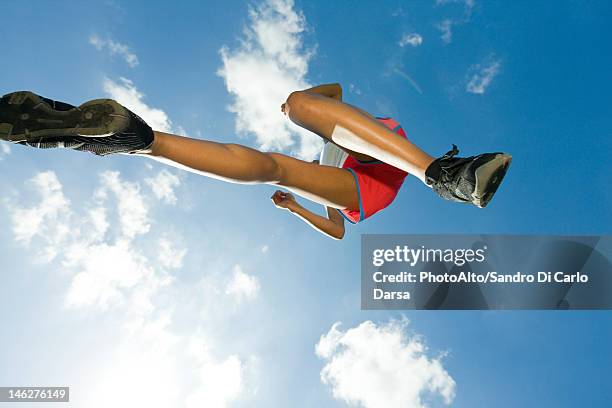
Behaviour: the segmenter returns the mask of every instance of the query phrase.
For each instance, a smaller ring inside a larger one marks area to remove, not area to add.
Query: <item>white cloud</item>
[[[183,260],[187,252],[187,248],[177,248],[174,243],[167,239],[163,238],[158,240],[158,260],[163,267],[171,269],[180,269],[183,265]]]
[[[490,61],[472,66],[470,69],[473,73],[466,86],[466,91],[470,93],[479,94],[484,94],[486,90],[496,76],[499,72],[501,67],[501,63],[499,60],[491,59]]]
[[[110,191],[115,195],[120,224],[123,235],[129,239],[133,238],[137,235],[147,233],[150,228],[150,220],[148,214],[148,202],[141,193],[141,188],[138,183],[123,181],[118,171],[106,171],[101,174],[101,188],[96,191],[97,198],[105,199]]]
[[[162,200],[166,203],[173,205],[177,203],[177,198],[174,189],[182,184],[179,177],[164,168],[153,178],[146,178],[145,182],[151,189],[157,199]]]
[[[445,404],[450,404],[455,397],[455,382],[442,365],[441,358],[431,358],[427,356],[427,348],[420,337],[405,334],[407,321],[377,325],[369,320],[356,327],[343,331],[339,329],[339,323],[334,324],[328,333],[322,336],[316,347],[316,354],[326,362],[321,372],[321,381],[330,386],[334,397],[351,405],[358,405],[368,408],[425,408],[423,397],[440,396]]]
[[[266,253],[268,253],[269,249],[269,245],[266,244],[261,247],[261,252],[265,254]]]
[[[2,141],[0,141],[0,160],[2,160],[4,156],[8,155],[11,153],[11,149],[10,145],[6,142]]]
[[[54,172],[48,171],[39,173],[28,182],[29,187],[34,189],[40,199],[39,203],[30,207],[24,207],[14,206],[11,215],[13,233],[17,241],[29,246],[33,238],[40,238],[42,242],[35,255],[38,261],[47,262],[53,260],[61,249],[61,247],[71,232],[68,222],[70,215],[70,202],[64,195],[62,186]]]
[[[181,394],[180,383],[177,379],[177,365],[168,352],[172,347],[172,343],[177,339],[171,339],[162,347],[155,346],[156,341],[152,341],[152,336],[163,334],[166,329],[163,325],[158,325],[156,331],[148,332],[144,330],[136,335],[126,336],[124,341],[120,344],[113,344],[113,348],[107,355],[105,359],[96,365],[95,372],[90,374],[83,382],[77,385],[81,389],[88,389],[81,395],[70,396],[76,405],[92,408],[105,408],[110,406],[120,408],[139,406],[150,408],[161,408],[171,406],[180,407]],[[105,389],[113,389],[113,393],[104,392]]]
[[[453,27],[464,24],[470,21],[475,4],[474,0],[436,0],[436,6],[448,4],[463,4],[463,15],[459,18],[447,18],[435,24],[434,27],[438,29],[441,33],[441,38],[444,43],[448,44],[452,41],[453,35]]]
[[[86,389],[90,391],[74,398],[85,398],[80,405],[95,408],[105,408],[110,406],[120,408],[139,406],[150,408],[165,408],[170,406],[180,408],[227,408],[245,392],[245,376],[249,367],[242,359],[235,355],[230,355],[224,358],[216,358],[210,347],[204,347],[194,354],[192,347],[193,337],[176,335],[170,331],[168,319],[162,318],[135,333],[112,351],[107,359],[108,363],[96,366],[95,371],[83,384],[78,384],[79,389]],[[113,393],[103,392],[111,388]],[[197,338],[198,343],[203,339]]]
[[[225,293],[235,298],[239,301],[244,300],[251,300],[256,298],[260,289],[260,284],[258,279],[254,276],[246,274],[239,265],[235,265],[231,279],[227,285]]]
[[[197,372],[198,380],[200,381],[200,385],[186,397],[186,408],[224,408],[228,406],[228,403],[237,398],[242,390],[242,377],[243,369],[241,361],[235,356],[230,356],[224,361],[219,363],[215,362],[204,362]]]
[[[185,333],[172,327],[173,313],[180,301],[165,302],[177,296],[174,278],[166,270],[180,268],[187,251],[165,238],[166,233],[155,230],[150,220],[153,216],[147,203],[153,199],[139,183],[125,180],[118,171],[101,173],[98,186],[93,188],[91,200],[72,206],[57,175],[49,171],[37,174],[27,183],[36,193],[37,201],[30,205],[22,206],[30,197],[21,197],[17,202],[6,202],[11,219],[15,239],[26,247],[47,248],[55,256],[41,258],[50,265],[46,270],[52,274],[60,266],[61,272],[54,277],[58,283],[66,279],[65,305],[68,310],[87,311],[103,322],[116,321],[116,337],[122,340],[101,351],[105,364],[79,368],[93,373],[84,378],[78,387],[92,392],[73,396],[77,405],[98,408],[111,406],[121,408],[143,405],[151,408],[200,406],[224,408],[244,393],[249,356],[239,357],[233,354],[218,356],[211,342],[194,357],[189,350],[190,343],[207,338],[198,326]],[[253,296],[260,289],[257,280],[245,274],[246,279],[238,274],[235,287],[244,296]],[[194,302],[196,297],[190,298],[184,292],[182,297]],[[103,318],[107,313],[116,313],[113,318]],[[189,373],[188,380],[184,380],[185,373]],[[113,388],[113,393],[103,392]]]
[[[162,110],[148,106],[143,100],[145,95],[141,93],[129,79],[121,77],[119,83],[113,81],[107,78],[104,79],[103,87],[105,92],[111,97],[138,115],[150,125],[155,130],[165,132],[172,132],[172,123],[167,114]]]
[[[72,278],[64,301],[68,307],[93,306],[103,310],[128,302],[131,311],[140,314],[150,311],[150,295],[156,290],[169,282],[166,275],[157,274],[142,252],[133,245],[134,238],[149,233],[150,229],[147,201],[141,194],[139,184],[122,180],[118,172],[107,171],[100,175],[100,185],[92,196],[93,208],[82,210],[83,214],[75,213],[68,198],[64,194],[62,185],[53,171],[40,172],[27,182],[39,197],[39,203],[24,207],[16,203],[10,205],[13,234],[16,240],[28,247],[42,248],[36,257],[39,262],[50,262],[57,258],[64,269],[71,272]],[[114,241],[110,239],[109,212],[112,212],[113,228],[116,232]],[[133,288],[130,293],[125,291]]]
[[[445,19],[435,25],[435,26],[441,33],[441,38],[444,42],[448,44],[452,41],[452,28],[455,23],[453,20],[449,19]]]
[[[145,258],[131,246],[129,241],[122,240],[112,244],[108,243],[97,243],[84,248],[78,256],[71,259],[69,265],[79,271],[74,276],[66,297],[66,305],[70,307],[95,306],[103,310],[119,305],[125,301],[133,300],[133,312],[146,313],[153,310],[149,299],[138,299],[137,295],[131,299],[127,298],[131,289],[137,286],[141,288],[150,285],[146,290],[155,289],[170,282],[156,275],[153,268]]]
[[[91,224],[93,228],[91,231],[92,236],[90,237],[92,241],[103,239],[105,235],[108,230],[110,225],[107,218],[107,209],[102,206],[98,206],[100,207],[95,207],[88,211],[88,217]]]
[[[421,35],[417,33],[405,33],[397,44],[401,47],[405,47],[407,45],[411,45],[412,47],[416,47],[421,45],[423,41],[423,39]]]
[[[309,87],[305,78],[312,52],[304,49],[302,37],[306,24],[304,16],[293,8],[293,0],[266,0],[256,8],[250,10],[249,26],[244,28],[244,36],[239,47],[234,50],[224,46],[220,51],[223,65],[218,73],[224,80],[228,92],[235,97],[229,111],[236,113],[236,128],[239,133],[254,134],[259,148],[266,150],[289,150],[306,159],[312,159],[320,153],[323,144],[318,136],[295,125],[280,112],[280,106],[291,92]]]
[[[170,278],[162,273],[158,273],[142,251],[134,246],[134,239],[149,233],[151,228],[148,200],[141,192],[141,186],[137,183],[124,180],[117,171],[105,171],[100,176],[100,186],[94,191],[93,199],[98,205],[89,211],[90,226],[93,233],[89,234],[89,240],[85,240],[87,228],[73,221],[72,231],[72,242],[66,242],[67,249],[62,263],[64,267],[75,271],[65,302],[68,307],[94,306],[99,309],[105,310],[127,303],[131,313],[140,316],[148,315],[153,309],[151,297],[162,287],[170,283]],[[115,240],[111,239],[108,212],[112,213]]]
[[[104,49],[107,49],[111,55],[118,55],[123,58],[128,65],[132,68],[136,67],[139,63],[138,57],[132,52],[130,50],[128,46],[119,42],[117,42],[110,38],[104,39],[100,38],[97,34],[92,34],[89,39],[89,43],[95,47],[96,49],[100,51]]]
[[[456,4],[463,4],[464,8],[464,12],[467,14],[471,14],[472,10],[473,9],[475,5],[475,1],[473,0],[436,0],[436,4],[437,6],[442,5],[455,3]]]

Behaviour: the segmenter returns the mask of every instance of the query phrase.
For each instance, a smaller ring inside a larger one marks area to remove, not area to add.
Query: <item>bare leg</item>
[[[245,184],[268,184],[282,186],[304,197],[321,204],[337,208],[359,208],[357,186],[351,173],[347,170],[310,163],[277,153],[266,153],[241,145],[220,143],[183,137],[155,131],[154,143],[148,156],[165,163],[210,177],[230,182]]]
[[[303,91],[298,91],[291,94],[287,100],[289,107],[289,117],[295,123],[349,150],[372,157],[401,169],[417,177],[425,183],[425,171],[434,159],[411,142],[391,131],[366,112],[335,99]]]

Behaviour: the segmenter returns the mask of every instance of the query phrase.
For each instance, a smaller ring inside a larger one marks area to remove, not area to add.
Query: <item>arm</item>
[[[306,92],[313,93],[332,98],[342,101],[342,86],[338,83],[331,84],[325,84],[317,86],[304,90]]]
[[[279,208],[285,209],[300,218],[315,229],[327,235],[332,238],[339,240],[343,238],[345,232],[344,221],[343,217],[333,208],[327,207],[328,218],[316,214],[303,207],[297,202],[292,194],[280,191],[276,191],[271,198],[274,204]]]

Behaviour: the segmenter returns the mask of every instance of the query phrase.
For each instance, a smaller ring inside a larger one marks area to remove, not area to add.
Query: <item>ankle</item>
[[[424,179],[425,184],[430,186],[436,181],[437,181],[440,175],[441,169],[440,163],[440,159],[437,159],[430,163],[427,167],[423,173]]]
[[[152,144],[150,146],[147,150],[146,154],[152,155],[155,156],[160,156],[161,154],[163,144],[165,135],[162,133],[155,131],[153,133],[154,136]]]

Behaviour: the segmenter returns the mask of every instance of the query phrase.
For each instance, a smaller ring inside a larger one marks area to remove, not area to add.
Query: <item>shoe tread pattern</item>
[[[12,142],[45,143],[49,139],[68,136],[97,137],[120,133],[127,128],[130,120],[128,111],[115,101],[108,99],[99,99],[90,101],[77,108],[67,104],[40,97],[32,92],[22,91],[5,95],[0,100],[0,139]]]

